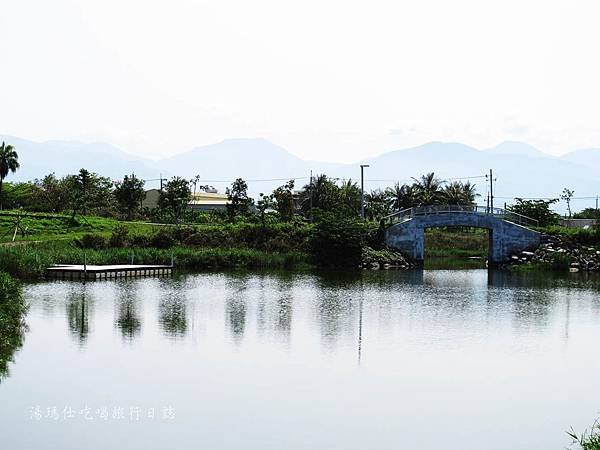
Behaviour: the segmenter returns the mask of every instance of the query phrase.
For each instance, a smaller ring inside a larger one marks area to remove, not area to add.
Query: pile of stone
[[[400,252],[394,249],[386,248],[379,250],[375,250],[369,247],[364,247],[362,251],[361,266],[364,269],[378,270],[379,269],[389,269],[406,270],[416,267],[415,263],[409,260]]]
[[[518,254],[512,255],[510,261],[510,265],[521,264],[546,263],[552,265],[560,261],[561,265],[565,264],[571,272],[586,271],[600,271],[600,248],[578,244],[571,241],[568,237],[543,234],[541,237],[541,245],[534,251],[523,251]]]

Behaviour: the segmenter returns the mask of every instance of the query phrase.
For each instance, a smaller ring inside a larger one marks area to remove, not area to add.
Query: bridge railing
[[[384,217],[386,223],[391,224],[405,221],[417,216],[457,213],[469,213],[481,215],[491,215],[500,219],[521,225],[530,226],[538,226],[538,221],[503,208],[493,208],[483,205],[431,205],[427,206],[420,206],[404,209]]]

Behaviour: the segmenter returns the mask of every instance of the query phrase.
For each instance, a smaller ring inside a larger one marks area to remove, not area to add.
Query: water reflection
[[[0,382],[10,375],[9,369],[9,365],[14,359],[15,353],[23,346],[27,329],[25,321],[26,308],[22,302],[20,293],[16,294],[19,298],[11,298],[4,300],[0,300]]]
[[[222,273],[188,274],[170,279],[115,280],[82,285],[70,282],[39,283],[25,287],[32,306],[27,319],[31,327],[8,382],[0,384],[0,420],[7,448],[45,448],[50,441],[58,448],[74,448],[69,430],[78,422],[64,423],[64,433],[49,421],[32,422],[27,414],[15,414],[14,404],[23,410],[42,402],[84,401],[94,408],[107,404],[173,404],[178,413],[174,422],[141,421],[135,424],[111,420],[86,428],[90,450],[116,447],[134,438],[139,448],[154,448],[177,436],[177,448],[192,449],[199,442],[211,449],[245,448],[270,449],[305,447],[307,428],[314,435],[317,448],[363,449],[373,445],[389,449],[409,440],[407,446],[427,450],[440,448],[439,435],[447,448],[474,450],[490,447],[520,449],[560,447],[563,430],[579,423],[571,421],[575,404],[586,424],[597,405],[589,394],[600,389],[600,363],[593,356],[600,333],[600,286],[590,278],[549,281],[480,270],[472,271],[367,271],[348,273]],[[5,335],[0,340],[0,377],[6,377],[6,363],[24,341],[18,325],[7,349]],[[464,441],[463,424],[480,431]],[[31,428],[29,445],[14,445]],[[539,432],[522,432],[527,425]]]
[[[165,335],[172,338],[180,338],[186,335],[187,329],[187,314],[186,287],[184,284],[176,282],[174,286],[161,286],[161,296],[159,304],[159,322]]]
[[[92,302],[86,298],[86,285],[82,285],[81,289],[74,289],[69,292],[67,300],[65,304],[66,308],[66,313],[68,325],[71,334],[77,341],[80,346],[85,346],[87,340],[90,332],[90,314]]]
[[[247,315],[246,299],[248,286],[247,285],[247,276],[236,277],[229,278],[226,287],[227,291],[225,303],[225,312],[227,320],[227,324],[234,342],[239,345],[242,341],[244,336],[246,325],[246,313]]]
[[[115,325],[121,332],[123,340],[128,342],[132,342],[140,332],[142,327],[142,322],[140,318],[139,304],[133,284],[129,281],[123,283],[117,291],[116,300],[116,316]]]

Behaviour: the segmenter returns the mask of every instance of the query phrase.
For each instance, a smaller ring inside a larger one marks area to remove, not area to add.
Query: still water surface
[[[0,448],[13,449],[362,449],[561,449],[570,444],[564,430],[586,428],[600,412],[600,299],[597,281],[536,279],[479,270],[363,273],[351,274],[300,274],[246,273],[192,274],[170,279],[125,280],[90,283],[56,282],[27,285],[24,293],[30,305],[23,347],[15,353],[9,375],[0,381]]]

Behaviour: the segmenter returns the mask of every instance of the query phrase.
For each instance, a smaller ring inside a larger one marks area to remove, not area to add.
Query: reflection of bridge
[[[389,225],[386,231],[386,243],[391,247],[396,248],[415,260],[421,262],[424,258],[424,232],[425,228],[442,227],[469,227],[484,228],[489,230],[489,262],[493,264],[501,263],[509,259],[512,254],[537,247],[539,243],[539,233],[525,227],[537,225],[537,221],[510,211],[498,208],[491,208],[484,206],[436,205],[411,208],[403,210],[386,217],[385,220]]]

